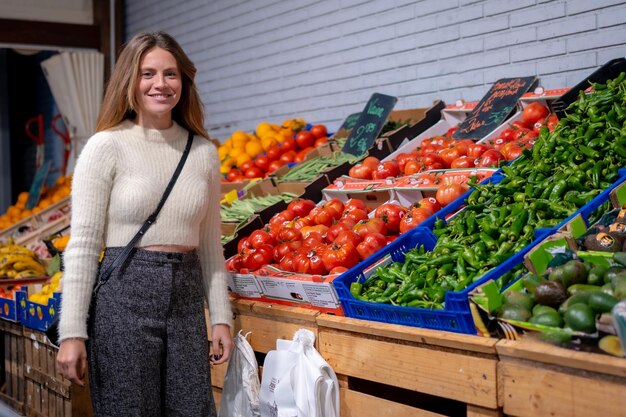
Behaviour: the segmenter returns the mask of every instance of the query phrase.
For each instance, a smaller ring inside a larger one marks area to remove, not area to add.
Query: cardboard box
[[[393,131],[384,133],[381,136],[389,139],[392,151],[398,149],[405,139],[415,137],[438,122],[442,116],[442,111],[445,107],[445,103],[440,100],[436,100],[430,108],[421,108],[402,110],[395,110],[391,112],[388,120],[396,122],[403,122],[407,120],[410,123]]]

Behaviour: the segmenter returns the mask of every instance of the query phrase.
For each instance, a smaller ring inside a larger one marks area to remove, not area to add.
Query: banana
[[[13,263],[12,268],[18,272],[21,271],[29,269],[32,270],[36,270],[42,273],[45,273],[45,267],[39,263],[34,261],[20,261]]]
[[[16,274],[14,278],[19,278],[32,277],[39,276],[43,275],[39,272],[40,271],[27,269],[28,270],[24,270],[17,273]]]
[[[0,257],[0,269],[5,268],[10,265],[12,265],[18,262],[35,263],[41,265],[38,261],[36,257],[24,254],[18,254],[16,255],[7,255]]]
[[[31,250],[23,246],[17,245],[7,245],[0,248],[0,256],[8,255],[13,254],[24,254],[29,255],[35,257],[35,253]]]

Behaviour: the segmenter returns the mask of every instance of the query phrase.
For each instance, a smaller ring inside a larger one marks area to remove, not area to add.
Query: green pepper
[[[513,241],[518,239],[523,228],[527,224],[529,217],[529,210],[522,210],[515,218],[511,226],[508,230],[507,235],[508,240]]]
[[[363,286],[361,283],[357,282],[353,282],[350,284],[350,288],[349,290],[352,295],[356,298],[356,297],[361,295],[362,290]]]
[[[567,181],[563,179],[562,179],[558,181],[557,181],[551,191],[548,198],[551,201],[560,200],[561,195],[566,191],[567,187]]]
[[[459,258],[463,258],[466,263],[474,268],[478,269],[482,266],[476,255],[472,247],[467,247],[462,250],[461,255]],[[457,266],[458,264],[458,259],[457,261]]]
[[[398,290],[399,286],[395,283],[390,283],[385,290],[382,295],[382,297],[391,297],[392,294]]]
[[[456,265],[452,263],[448,263],[439,267],[437,271],[437,276],[440,277],[445,276],[445,275],[450,273],[454,270],[455,266]],[[457,258],[460,257],[459,255]]]

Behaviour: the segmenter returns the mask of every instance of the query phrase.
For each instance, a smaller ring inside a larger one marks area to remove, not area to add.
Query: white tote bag
[[[225,376],[219,412],[219,417],[259,417],[259,395],[260,383],[258,373],[258,366],[254,352],[246,338],[248,334],[244,337],[240,330],[233,340],[234,344],[234,348],[232,356],[229,361],[227,371]]]
[[[339,417],[339,388],[337,379],[333,370],[314,347],[315,336],[310,330],[300,329],[295,333],[293,341],[277,339],[277,349],[269,352],[265,359],[264,363],[259,402],[262,417]]]

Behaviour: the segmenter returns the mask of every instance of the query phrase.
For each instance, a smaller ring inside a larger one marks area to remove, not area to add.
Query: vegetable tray
[[[357,300],[350,292],[350,284],[354,282],[363,282],[374,273],[376,268],[392,262],[404,262],[405,254],[409,249],[424,246],[426,250],[433,250],[437,240],[430,230],[419,227],[410,232],[401,236],[389,245],[366,260],[336,278],[333,283],[346,316],[355,318],[440,330],[469,334],[476,334],[476,330],[469,305],[468,294],[475,288],[491,279],[495,279],[515,265],[523,261],[523,257],[533,247],[530,245],[484,275],[478,280],[463,290],[456,292],[448,291],[445,295],[445,308],[442,310],[400,306]]]

